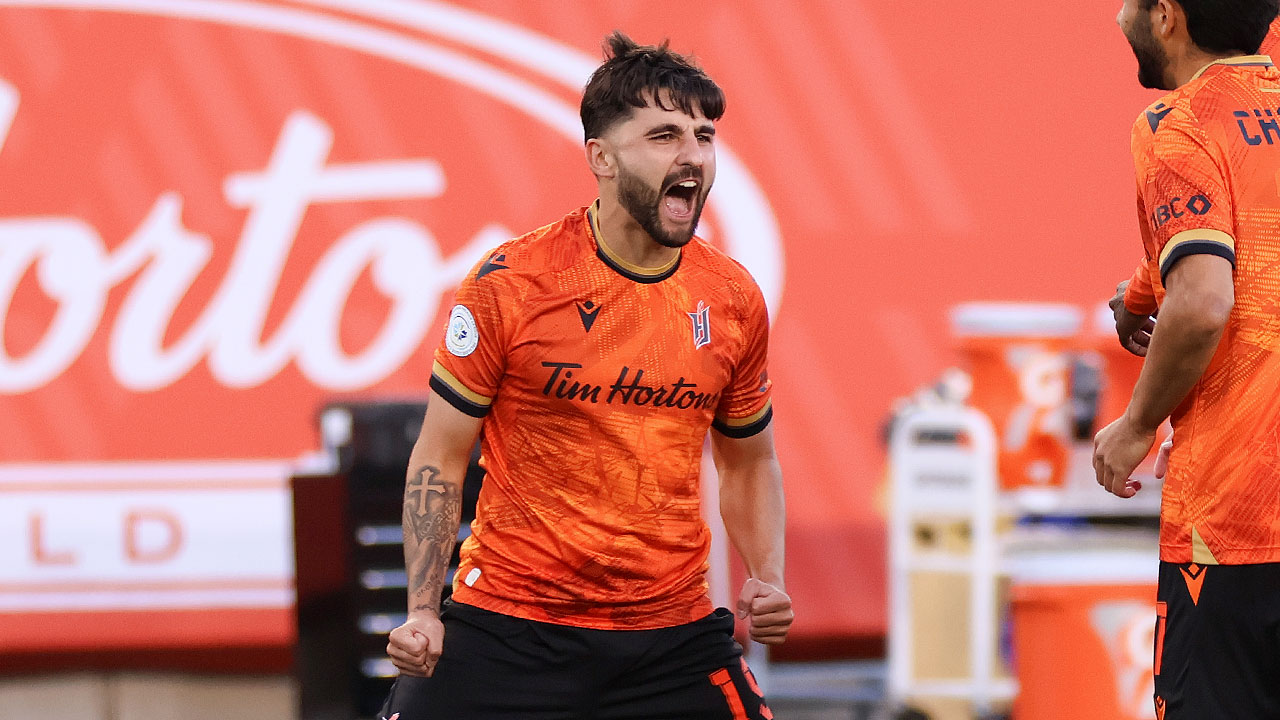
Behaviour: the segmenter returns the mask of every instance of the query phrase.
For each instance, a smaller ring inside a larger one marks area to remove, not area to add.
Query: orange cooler
[[[1098,429],[1124,414],[1142,367],[1143,359],[1133,355],[1121,346],[1116,335],[1112,310],[1104,304],[1096,309],[1087,343],[1097,350],[1104,360],[1105,378],[1099,403],[1097,423]]]
[[[1074,542],[1085,549],[1044,549],[1011,554],[1011,580],[1012,660],[1021,689],[1013,707],[1014,720],[1155,720],[1152,668],[1156,610],[1155,601],[1158,567],[1155,535],[1150,536],[1150,549],[1088,549],[1089,542]]]
[[[1072,443],[1072,415],[1070,401],[1070,351],[1076,348],[1085,313],[1070,304],[1002,303],[969,303],[956,306],[951,315],[952,330],[974,381],[970,404],[987,414],[996,429],[999,443],[999,473],[1002,490],[1044,489],[1061,490],[1066,478]]]

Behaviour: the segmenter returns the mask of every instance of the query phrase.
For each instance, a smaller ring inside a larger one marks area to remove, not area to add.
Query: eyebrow
[[[665,133],[681,134],[684,131],[682,127],[674,123],[669,123],[653,127],[647,131],[646,135],[651,135]],[[700,134],[714,135],[716,131],[714,125],[707,123],[694,128],[693,133]]]

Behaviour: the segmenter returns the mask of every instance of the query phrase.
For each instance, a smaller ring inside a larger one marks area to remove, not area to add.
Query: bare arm
[[[403,510],[404,548],[408,578],[408,602],[411,613],[425,610],[438,611],[441,592],[460,523],[462,487],[472,450],[482,421],[458,411],[433,392],[420,434],[410,455]]]
[[[1234,305],[1234,288],[1231,265],[1228,260],[1214,255],[1203,254],[1184,257],[1168,272],[1166,297],[1160,311],[1160,318],[1126,415],[1140,429],[1154,431],[1176,408],[1200,379],[1216,351]]]
[[[794,617],[790,599],[786,594],[784,577],[785,507],[781,471],[774,447],[772,428],[768,428],[748,438],[734,439],[713,431],[711,435],[713,453],[720,478],[720,503],[721,513],[729,538],[746,565],[749,577],[738,600],[739,615],[751,615],[753,638],[760,642],[782,643]]]
[[[1122,497],[1131,497],[1135,491],[1128,478],[1149,451],[1159,426],[1185,398],[1204,373],[1217,349],[1234,304],[1234,288],[1231,263],[1213,254],[1189,255],[1176,263],[1168,275],[1165,296],[1140,376],[1125,414],[1098,433],[1095,442],[1094,464],[1098,482],[1110,491]]]
[[[430,675],[442,649],[443,629],[438,618],[441,593],[460,524],[463,480],[482,420],[460,412],[434,392],[430,399],[421,431],[410,456],[404,497],[403,520],[405,562],[408,580],[408,621],[391,633],[388,651],[400,671],[412,674]]]
[[[774,449],[772,427],[743,440],[731,438],[712,431],[712,448],[720,480],[720,510],[729,538],[745,563],[750,576],[781,587],[784,583],[784,550],[785,508],[781,471]]]

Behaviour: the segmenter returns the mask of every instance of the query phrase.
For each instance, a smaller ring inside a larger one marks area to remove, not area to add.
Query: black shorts
[[[1160,562],[1154,666],[1157,717],[1163,720],[1280,720],[1280,564],[1209,566]]]
[[[773,718],[733,636],[734,616],[723,608],[693,623],[654,630],[593,630],[533,621],[496,613],[460,603],[446,602],[442,614],[445,632],[443,653],[431,678],[398,677],[379,717],[389,719],[399,712],[399,720],[769,720]]]

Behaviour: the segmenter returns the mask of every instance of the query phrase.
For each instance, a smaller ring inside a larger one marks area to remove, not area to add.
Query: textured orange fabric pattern
[[[1163,561],[1244,564],[1280,561],[1280,353],[1280,118],[1280,74],[1267,56],[1246,56],[1213,63],[1193,80],[1146,110],[1134,124],[1132,144],[1139,189],[1139,215],[1152,293],[1162,303],[1170,269],[1187,254],[1208,253],[1230,260],[1234,266],[1235,306],[1221,343],[1203,377],[1173,414],[1174,445],[1163,495],[1161,545]],[[1140,298],[1129,297],[1126,304],[1141,305]]]
[[[1127,309],[1138,315],[1149,315],[1157,311],[1158,307],[1153,282],[1150,275],[1149,263],[1145,259],[1136,268],[1125,291],[1124,302]],[[1140,217],[1145,216],[1145,212],[1140,211]],[[1141,198],[1139,200],[1141,206]]]
[[[597,241],[592,208],[582,208],[556,222],[496,248],[461,284],[432,377],[432,388],[457,408],[484,419],[482,461],[487,472],[471,537],[464,542],[453,592],[459,601],[518,617],[590,628],[635,629],[671,626],[695,620],[711,612],[705,577],[710,536],[700,511],[700,466],[708,428],[741,438],[762,431],[771,420],[770,383],[766,370],[768,319],[762,295],[745,269],[721,252],[695,237],[670,266],[652,271],[627,265]]]

